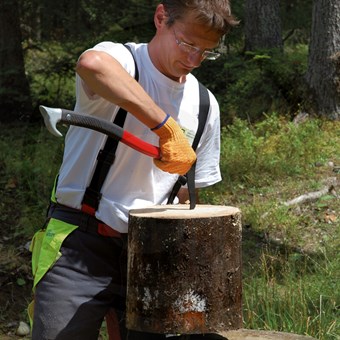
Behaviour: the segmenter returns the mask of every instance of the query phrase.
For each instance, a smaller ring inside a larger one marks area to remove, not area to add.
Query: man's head
[[[237,22],[230,12],[229,0],[163,0],[157,7],[155,12],[154,19],[156,29],[156,33],[149,45],[149,54],[154,64],[160,72],[172,79],[180,82],[184,81],[187,74],[201,65],[202,61],[207,59],[214,60],[219,54],[216,50],[220,43],[222,36],[228,32]]]
[[[215,31],[219,31],[223,35],[228,33],[233,26],[237,25],[238,22],[231,13],[230,4],[230,0],[164,0],[160,2],[162,3],[168,16],[167,25],[172,26],[176,20],[182,21],[190,12],[196,20],[199,23],[210,28]]]

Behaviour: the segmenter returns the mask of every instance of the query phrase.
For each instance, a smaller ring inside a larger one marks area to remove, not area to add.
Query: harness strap
[[[51,203],[49,209],[48,214],[48,218],[54,218],[69,224],[76,225],[81,231],[97,234],[108,237],[121,238],[121,233],[113,229],[109,226],[103,222],[99,220],[92,215],[90,215],[83,211],[62,205],[58,203]]]
[[[104,148],[100,150],[97,159],[97,164],[92,178],[89,186],[86,188],[82,203],[82,207],[81,210],[91,215],[95,215],[96,210],[97,211],[102,194],[101,193],[101,189],[109,171],[111,167],[115,160],[115,154],[119,143],[120,142],[112,138],[108,137],[107,138]],[[120,108],[116,115],[113,123],[122,127],[123,127],[127,115],[127,111],[122,108]],[[135,67],[135,78],[138,82],[139,76],[138,67],[133,56]],[[128,45],[124,45],[131,53],[132,57],[133,55],[131,49]]]
[[[190,205],[190,209],[194,209],[196,205],[195,179],[196,161],[185,176],[179,176],[172,190],[168,199],[167,204],[172,204],[180,189],[182,185],[184,185],[187,183],[189,193]],[[208,90],[199,82],[199,88],[200,106],[198,118],[199,122],[198,127],[192,146],[193,149],[196,150],[203,132],[207,119],[210,107],[210,102]]]

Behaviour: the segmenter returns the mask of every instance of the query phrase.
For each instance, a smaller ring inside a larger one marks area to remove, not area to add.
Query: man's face
[[[218,46],[221,36],[218,32],[212,31],[198,23],[190,16],[181,21],[176,21],[170,28],[166,25],[165,21],[157,31],[157,49],[155,64],[159,71],[174,80],[181,82],[185,80],[185,76],[191,72],[195,68],[199,67],[206,56],[206,51],[211,51]]]

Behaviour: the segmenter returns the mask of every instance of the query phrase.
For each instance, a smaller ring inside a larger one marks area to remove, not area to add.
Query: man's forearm
[[[118,61],[105,52],[97,51],[86,51],[79,59],[76,66],[76,71],[82,79],[89,92],[97,95],[123,108],[132,114],[144,124],[150,128],[155,127],[164,120],[166,113],[154,103],[152,99],[139,84],[122,66]]]

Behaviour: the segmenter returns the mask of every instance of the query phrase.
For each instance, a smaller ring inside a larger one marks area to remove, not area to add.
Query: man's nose
[[[195,53],[193,54],[189,54],[187,60],[188,58],[188,61],[192,67],[196,68],[200,66],[203,60],[203,58],[201,53]]]

